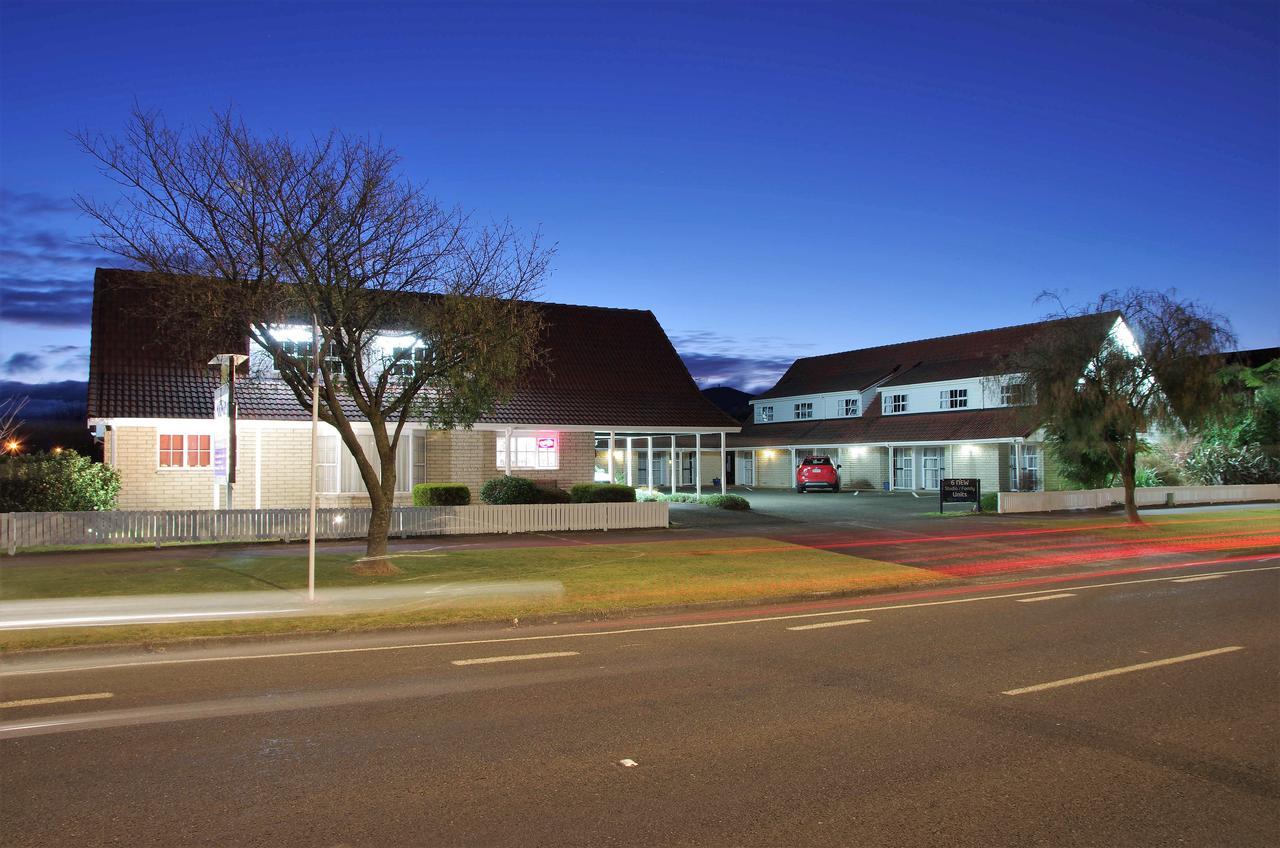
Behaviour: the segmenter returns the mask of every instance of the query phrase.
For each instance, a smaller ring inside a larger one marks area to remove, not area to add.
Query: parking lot
[[[730,492],[747,498],[751,505],[751,512],[736,513],[690,505],[671,504],[672,521],[675,526],[694,527],[716,527],[739,526],[743,529],[784,531],[797,525],[821,525],[830,527],[875,529],[890,528],[921,530],[924,524],[930,532],[937,530],[939,505],[936,494],[921,494],[918,498],[909,493],[872,491],[831,493],[827,492],[797,493],[789,489],[752,489],[731,486]],[[947,512],[963,513],[971,511],[969,505],[951,504],[946,507]]]

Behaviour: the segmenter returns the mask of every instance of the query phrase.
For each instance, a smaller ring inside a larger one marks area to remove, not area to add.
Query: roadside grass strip
[[[399,603],[394,609],[338,615],[132,625],[7,631],[0,635],[0,649],[229,635],[343,631],[435,624],[574,616],[599,616],[656,608],[793,598],[913,587],[946,579],[928,570],[756,537],[717,539],[717,552],[706,552],[706,543],[693,541],[489,549],[467,548],[400,556],[394,561],[401,573],[383,577],[359,576],[348,570],[357,556],[328,554],[317,557],[317,582],[322,599],[325,589],[380,585],[420,589],[423,603]],[[296,599],[306,586],[305,554],[208,557],[208,552],[186,559],[161,551],[141,553],[130,562],[65,561],[42,566],[38,560],[0,567],[0,602],[34,599],[276,591],[283,601]],[[557,583],[564,591],[555,597],[500,599],[482,598],[443,604],[432,590],[442,585],[522,582]]]

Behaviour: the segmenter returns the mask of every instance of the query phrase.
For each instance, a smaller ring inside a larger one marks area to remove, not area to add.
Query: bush
[[[424,483],[413,486],[412,493],[414,506],[460,506],[469,505],[471,500],[470,490],[465,484],[455,483]]]
[[[480,497],[485,504],[498,505],[539,504],[540,491],[535,482],[527,478],[512,476],[502,476],[487,481],[481,486]]]
[[[733,494],[712,494],[702,496],[701,503],[708,506],[727,510],[742,511],[750,509],[750,505],[746,498]]]
[[[566,504],[571,502],[571,497],[569,492],[559,488],[539,488],[538,493],[539,498],[537,502],[540,504]]]
[[[980,509],[984,512],[998,512],[998,493],[990,492],[981,496],[980,503]]]
[[[120,486],[120,477],[116,470],[66,449],[58,454],[39,454],[7,458],[0,462],[0,512],[98,511],[115,509]]]
[[[636,492],[634,488],[625,484],[607,483],[579,483],[570,488],[570,498],[572,503],[603,503],[636,502]]]
[[[1190,482],[1200,485],[1248,484],[1280,482],[1280,461],[1270,457],[1259,445],[1247,445],[1234,447],[1215,442],[1204,442],[1188,458],[1185,465],[1185,474]]]

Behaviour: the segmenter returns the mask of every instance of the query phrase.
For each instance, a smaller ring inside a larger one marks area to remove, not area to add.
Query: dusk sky
[[[205,122],[211,109],[234,105],[252,128],[304,136],[333,129],[379,137],[402,153],[404,173],[484,220],[508,217],[521,229],[540,228],[559,250],[543,299],[653,310],[701,382],[763,390],[795,357],[1033,321],[1048,310],[1032,301],[1044,289],[1081,303],[1117,287],[1177,288],[1228,315],[1244,348],[1280,345],[1280,22],[1276,3],[690,3],[494,4],[5,2],[0,3],[0,380],[35,382],[86,378],[92,268],[122,263],[81,244],[90,227],[70,206],[75,192],[108,199],[113,189],[68,137],[76,129],[119,132],[134,102],[177,123]]]

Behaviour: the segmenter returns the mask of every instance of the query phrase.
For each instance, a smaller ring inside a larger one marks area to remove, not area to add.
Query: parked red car
[[[804,459],[796,471],[796,492],[801,493],[816,489],[823,489],[839,493],[841,486],[839,470],[842,466],[835,464],[828,456],[809,456]]]

